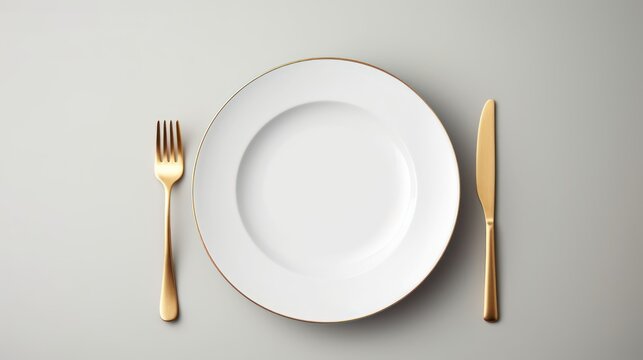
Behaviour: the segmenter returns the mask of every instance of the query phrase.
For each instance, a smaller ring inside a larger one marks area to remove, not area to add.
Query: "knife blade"
[[[478,132],[476,160],[476,176],[477,192],[484,212],[486,227],[486,251],[483,317],[485,321],[494,322],[499,318],[498,313],[496,279],[495,252],[495,232],[494,228],[495,224],[495,101],[491,99],[486,101],[481,114]]]

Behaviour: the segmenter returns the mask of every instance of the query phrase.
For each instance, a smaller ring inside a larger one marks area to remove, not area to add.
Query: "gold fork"
[[[157,121],[156,132],[156,145],[155,174],[158,179],[163,185],[165,192],[165,227],[164,260],[160,302],[160,316],[165,321],[172,321],[176,319],[178,315],[178,298],[176,284],[173,267],[172,252],[170,218],[170,196],[173,185],[182,177],[184,170],[183,152],[180,131],[179,122],[176,120],[176,131],[174,131],[172,121],[169,122],[169,147],[168,144],[168,128],[165,120],[163,123],[163,132],[161,141],[160,121]],[[175,132],[176,134],[176,147],[175,144]]]

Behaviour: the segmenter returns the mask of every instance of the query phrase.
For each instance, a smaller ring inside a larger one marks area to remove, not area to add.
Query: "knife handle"
[[[494,221],[486,221],[486,258],[485,271],[484,294],[484,302],[483,317],[485,321],[492,322],[497,321],[499,317],[498,312],[497,298],[496,275],[495,252],[495,236]]]

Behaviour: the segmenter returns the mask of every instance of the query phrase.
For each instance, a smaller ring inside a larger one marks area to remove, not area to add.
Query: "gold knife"
[[[476,167],[476,175],[477,191],[484,213],[486,225],[486,251],[483,318],[489,322],[493,322],[497,321],[499,317],[498,312],[496,278],[495,253],[495,231],[494,226],[495,218],[495,101],[491,99],[486,101],[481,114],[477,142]]]

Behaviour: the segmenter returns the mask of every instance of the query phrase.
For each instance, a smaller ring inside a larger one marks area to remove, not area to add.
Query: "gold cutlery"
[[[164,253],[164,262],[161,291],[160,304],[160,316],[165,321],[172,321],[176,319],[178,315],[178,298],[173,266],[171,237],[170,214],[170,196],[173,185],[182,177],[184,170],[183,152],[180,132],[179,121],[175,122],[175,132],[172,121],[169,122],[169,147],[168,144],[168,127],[165,120],[163,123],[162,140],[161,137],[161,123],[157,120],[156,133],[156,142],[155,173],[157,178],[163,185],[165,192],[165,230]]]
[[[495,322],[499,319],[497,299],[495,255],[495,231],[494,227],[495,217],[495,101],[490,99],[486,101],[481,114],[478,132],[477,144],[476,167],[476,175],[477,191],[484,213],[486,225],[486,251],[483,318],[489,322]]]

